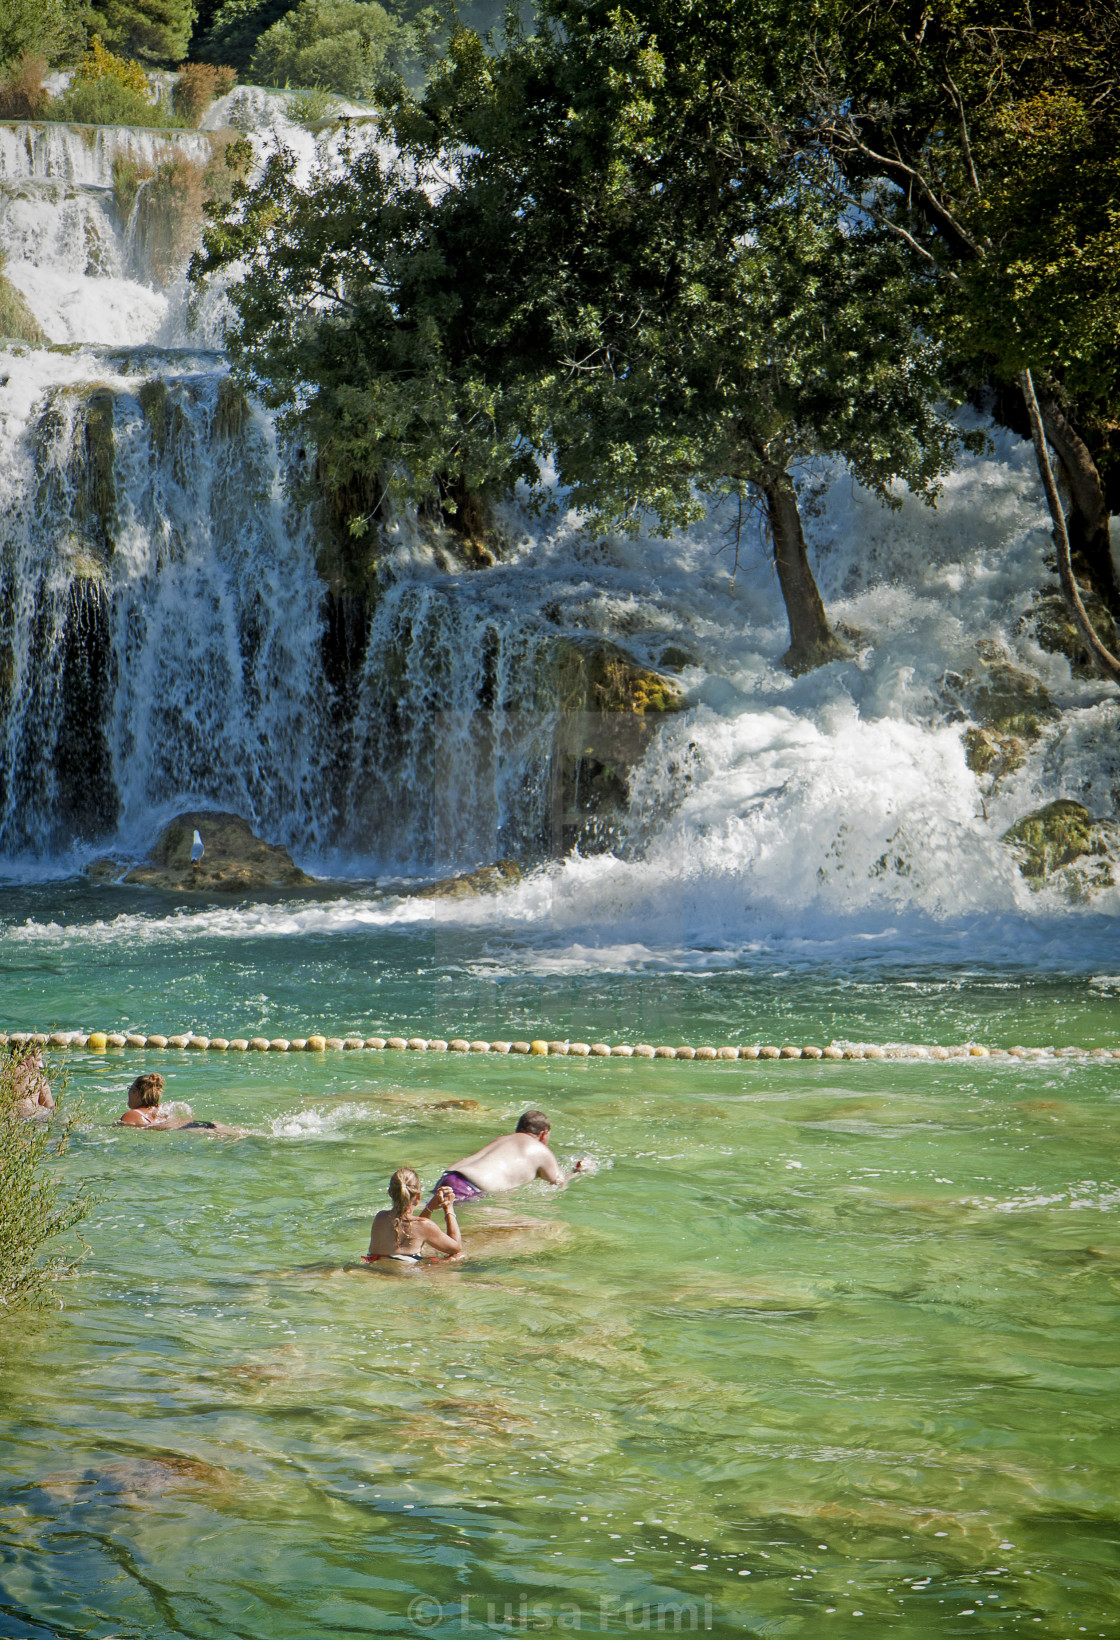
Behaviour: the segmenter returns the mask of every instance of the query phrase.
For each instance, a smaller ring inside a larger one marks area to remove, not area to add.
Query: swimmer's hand
[[[455,1199],[453,1190],[448,1186],[442,1186],[436,1194],[436,1203],[445,1213],[454,1209]]]
[[[572,1168],[573,1174],[579,1173],[586,1174],[594,1173],[597,1169],[597,1165],[593,1157],[580,1157],[575,1162]]]

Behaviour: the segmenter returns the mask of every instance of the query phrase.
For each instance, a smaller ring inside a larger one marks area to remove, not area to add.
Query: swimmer
[[[45,1072],[42,1055],[36,1050],[29,1050],[21,1055],[13,1056],[14,1062],[11,1074],[11,1083],[15,1098],[15,1114],[22,1118],[37,1116],[54,1109],[54,1101]]]
[[[363,1255],[363,1262],[371,1264],[380,1261],[419,1266],[426,1247],[453,1258],[462,1254],[461,1234],[455,1220],[453,1192],[448,1188],[436,1189],[428,1206],[419,1215],[413,1214],[422,1199],[420,1179],[413,1169],[405,1167],[394,1173],[387,1187],[393,1208],[376,1213],[372,1223],[368,1255]],[[431,1222],[430,1213],[437,1205],[445,1215],[446,1234]]]
[[[510,1190],[537,1178],[556,1185],[565,1184],[567,1178],[548,1145],[551,1128],[550,1120],[540,1110],[529,1110],[522,1115],[513,1134],[503,1135],[456,1163],[442,1175],[435,1188],[435,1192],[448,1187],[458,1201],[470,1200],[482,1195]],[[574,1166],[572,1174],[587,1171],[587,1159],[580,1159]],[[435,1201],[434,1193],[429,1209]]]
[[[170,1118],[159,1110],[164,1084],[164,1078],[156,1072],[138,1076],[129,1087],[127,1095],[128,1107],[119,1119],[118,1125],[134,1127],[166,1127]]]
[[[136,1078],[127,1091],[128,1108],[118,1120],[118,1125],[164,1131],[190,1129],[211,1131],[224,1136],[242,1137],[245,1131],[220,1123],[190,1119],[189,1106],[184,1111],[162,1112],[159,1107],[165,1083],[163,1077],[157,1073],[147,1073]]]

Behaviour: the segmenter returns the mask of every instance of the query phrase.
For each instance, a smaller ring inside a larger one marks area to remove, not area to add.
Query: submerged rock
[[[1092,818],[1085,806],[1072,800],[1060,799],[1022,817],[1004,833],[1003,840],[1018,853],[1020,872],[1033,888],[1040,888],[1055,876],[1071,898],[1082,898],[1096,889],[1112,886],[1114,879],[1112,868],[1120,829],[1115,821]]]
[[[245,820],[235,814],[199,811],[180,815],[163,829],[147,861],[118,877],[113,874],[117,861],[93,861],[86,874],[99,881],[122,880],[126,883],[179,891],[242,893],[264,889],[297,888],[312,886],[316,880],[296,866],[286,848],[260,840]],[[191,864],[192,835],[197,827],[204,841],[205,853],[199,864]]]
[[[512,859],[503,859],[491,865],[481,867],[471,872],[440,880],[413,891],[414,897],[427,898],[464,898],[496,893],[520,880],[522,873],[520,866]]]

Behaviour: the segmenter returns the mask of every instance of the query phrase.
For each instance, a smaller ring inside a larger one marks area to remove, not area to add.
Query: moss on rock
[[[414,892],[414,897],[425,898],[465,898],[496,893],[520,880],[522,873],[520,866],[513,859],[504,859],[479,869],[429,884]]]
[[[1068,799],[1059,799],[1021,818],[1004,833],[1002,840],[1017,852],[1020,872],[1032,887],[1039,888],[1057,874],[1062,876],[1062,886],[1074,897],[1082,897],[1093,889],[1110,886],[1113,882],[1111,859],[1119,829],[1115,822],[1092,818],[1084,805]],[[1082,867],[1075,876],[1067,871],[1078,862],[1089,862],[1089,868]]]
[[[561,854],[577,844],[586,851],[612,846],[615,824],[626,810],[630,772],[644,755],[664,718],[684,708],[685,698],[670,681],[635,661],[617,646],[604,639],[575,640],[564,637],[551,650],[552,675],[545,680],[545,690],[559,704],[560,714],[552,755],[553,809],[553,851]]]
[[[1059,592],[1037,593],[1033,609],[1020,622],[1021,628],[1031,633],[1045,651],[1066,655],[1075,676],[1090,677],[1098,675],[1097,664],[1063,595]],[[1080,582],[1079,589],[1091,625],[1104,646],[1115,653],[1118,646],[1117,628],[1105,603],[1096,591]]]
[[[45,343],[48,338],[20,292],[3,274],[0,259],[0,336],[32,343]]]

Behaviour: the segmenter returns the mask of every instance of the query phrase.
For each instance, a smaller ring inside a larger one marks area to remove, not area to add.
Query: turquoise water
[[[91,1250],[58,1313],[4,1324],[1,1343],[0,1635],[190,1637],[280,1640],[372,1633],[692,1632],[773,1635],[1116,1635],[1117,1502],[1120,1061],[681,1063],[380,1054],[250,1055],[128,1052],[63,1055],[83,1116],[64,1174],[104,1192],[85,1229]],[[1104,947],[1062,964],[866,962],[857,952],[800,965],[764,952],[578,971],[554,952],[481,929],[282,928],[291,909],[272,907],[255,932],[185,916],[173,934],[154,903],[115,923],[119,902],[58,887],[10,891],[0,947],[5,1024],[283,1034],[314,1028],[688,1041],[865,1039],[1112,1045],[1117,1002]],[[590,1154],[598,1170],[560,1193],[538,1186],[463,1209],[463,1264],[390,1276],[355,1265],[393,1168],[411,1162],[427,1182],[531,1104],[550,1112],[560,1157]],[[243,1124],[246,1137],[128,1133],[111,1126],[132,1076],[155,1064],[198,1117]]]

